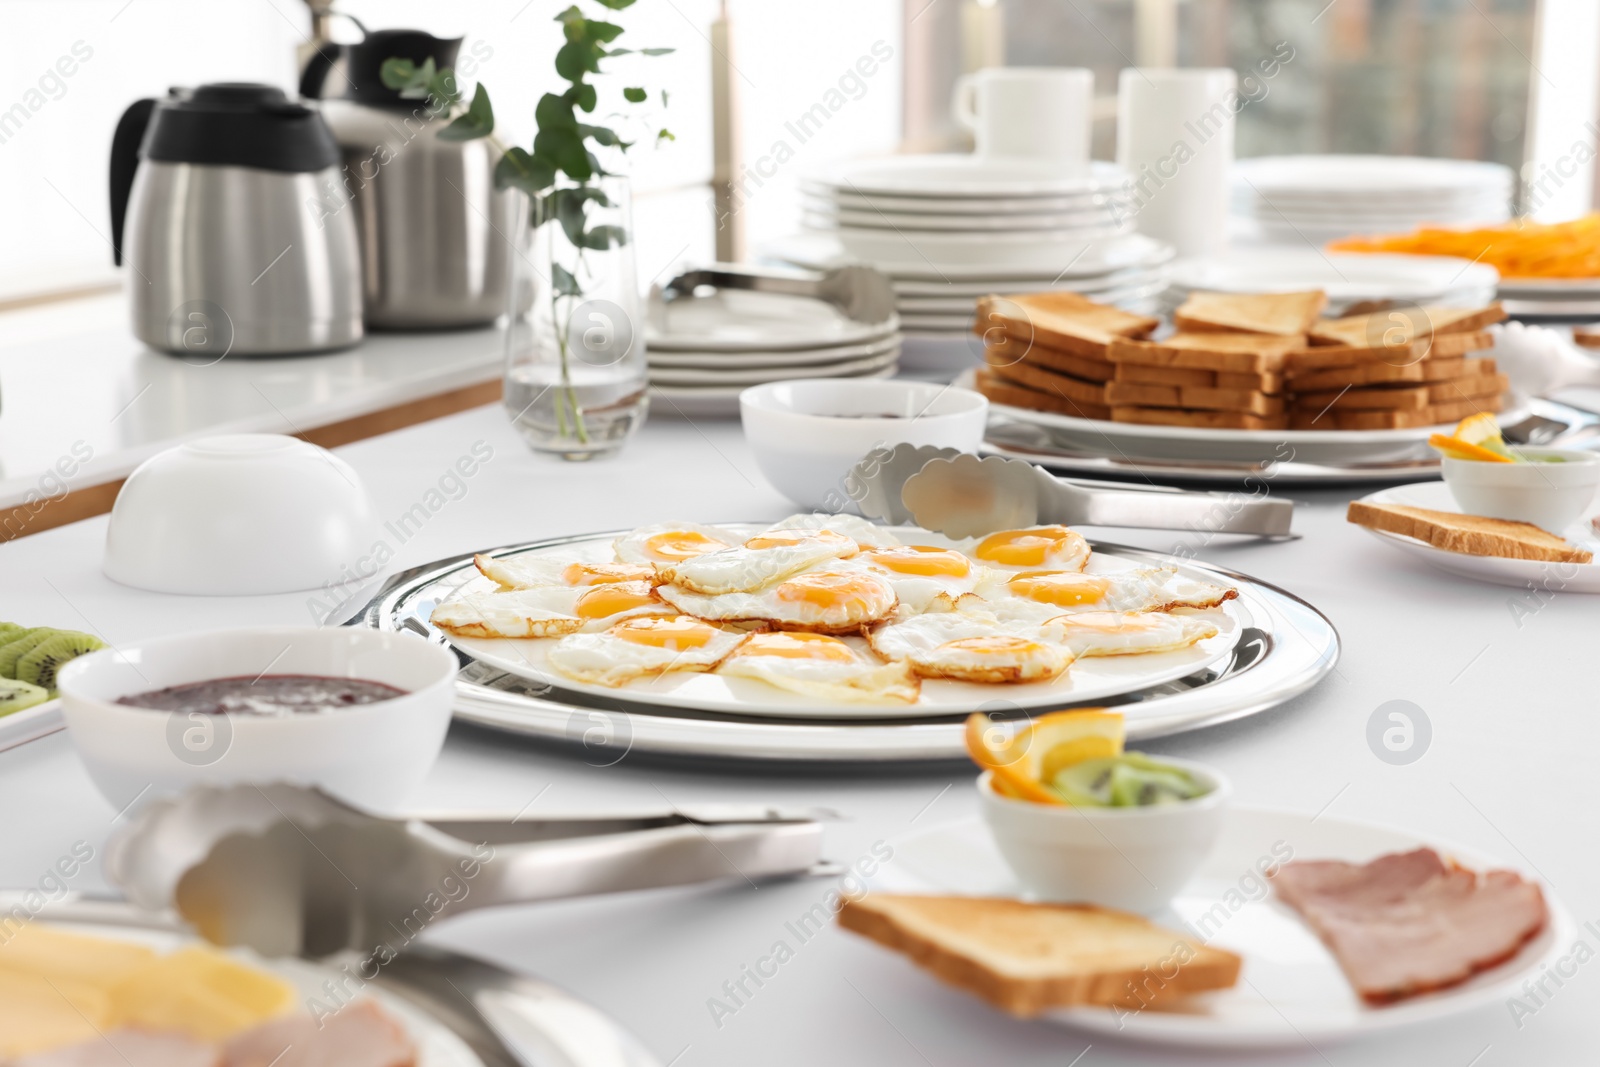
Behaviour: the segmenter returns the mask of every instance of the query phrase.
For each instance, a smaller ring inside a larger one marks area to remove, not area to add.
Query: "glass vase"
[[[629,188],[626,179],[609,177],[582,184],[562,184],[536,197],[520,196],[518,240],[512,242],[512,277],[503,402],[513,423],[531,448],[573,460],[586,460],[615,452],[645,420],[648,405],[643,303],[637,287]]]

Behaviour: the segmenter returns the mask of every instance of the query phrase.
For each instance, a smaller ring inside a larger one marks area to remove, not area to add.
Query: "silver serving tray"
[[[884,719],[786,719],[670,709],[635,701],[598,698],[540,685],[483,665],[457,649],[462,664],[454,715],[461,721],[555,742],[582,752],[592,765],[608,767],[631,753],[693,759],[842,764],[965,761],[964,715]],[[1312,687],[1335,666],[1340,650],[1339,636],[1330,621],[1308,603],[1274,586],[1223,568],[1183,560],[1181,564],[1224,584],[1236,585],[1252,619],[1229,658],[1184,678],[1095,703],[1103,705],[1153,704],[1160,714],[1142,713],[1128,724],[1129,741],[1162,737],[1266,712]],[[371,601],[346,624],[388,631],[406,630],[445,645],[445,637],[427,622],[434,606],[476,573],[470,552],[404,571],[390,578]],[[625,531],[533,541],[483,550],[498,555],[614,537]],[[1155,565],[1179,562],[1162,555],[1091,540],[1094,551]],[[1000,690],[985,710],[1011,715]]]
[[[1440,459],[1435,455],[1386,462],[1331,465],[1296,462],[1259,464],[1244,462],[1131,459],[1101,452],[1077,449],[1056,439],[1046,428],[992,416],[981,453],[1024,459],[1056,473],[1133,481],[1245,486],[1259,491],[1262,486],[1309,488],[1389,485],[1441,477]],[[1535,398],[1519,408],[1527,414],[1510,428],[1523,431],[1519,442],[1544,447],[1593,448],[1600,444],[1600,414],[1555,401]]]
[[[660,1067],[660,1062],[631,1033],[589,1004],[548,983],[515,974],[480,960],[434,946],[410,945],[383,966],[365,983],[397,999],[456,1035],[486,1067]],[[193,935],[175,914],[146,912],[123,900],[74,895],[36,910],[28,908],[34,919],[100,927],[106,936],[138,936],[139,932]],[[362,962],[362,953],[346,953],[311,963],[344,989]],[[0,891],[0,908],[24,903],[22,893]]]

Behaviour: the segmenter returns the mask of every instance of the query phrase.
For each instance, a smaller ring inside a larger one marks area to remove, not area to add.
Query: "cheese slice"
[[[294,1002],[294,987],[272,975],[241,964],[220,953],[199,946],[183,948],[133,973],[111,991],[112,1024],[178,1032],[204,1040],[220,1041],[288,1010]]]

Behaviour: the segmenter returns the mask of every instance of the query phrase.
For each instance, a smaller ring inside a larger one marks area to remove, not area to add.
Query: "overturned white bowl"
[[[265,434],[208,436],[161,452],[138,467],[122,486],[110,516],[103,572],[118,583],[157,592],[192,595],[263,595],[321,588],[370,552],[380,530],[376,510],[354,469],[329,451],[288,436]]]
[[[918,381],[847,378],[778,381],[745,389],[740,396],[742,427],[764,477],[782,494],[804,508],[838,513],[854,507],[846,476],[855,464],[876,447],[905,443],[975,452],[983,440],[989,403],[981,394],[962,388]]]
[[[71,660],[58,675],[63,715],[74,744],[96,787],[117,809],[199,785],[282,782],[318,787],[369,811],[394,811],[426,776],[441,749],[451,717],[457,659],[448,648],[412,635],[341,627],[270,627],[179,635],[123,644]],[[117,699],[174,686],[224,678],[265,675],[299,674],[378,681],[405,691],[395,698],[323,712],[278,716],[182,714],[118,704]]]

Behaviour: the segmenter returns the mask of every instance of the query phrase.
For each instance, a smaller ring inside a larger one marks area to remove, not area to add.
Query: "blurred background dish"
[[[1236,293],[1287,292],[1321,288],[1328,295],[1327,315],[1336,316],[1353,304],[1379,301],[1454,306],[1479,306],[1493,301],[1500,278],[1495,268],[1456,257],[1327,253],[1308,247],[1242,249],[1224,257],[1181,259],[1168,266],[1169,285],[1161,310],[1171,312],[1195,289]]]

